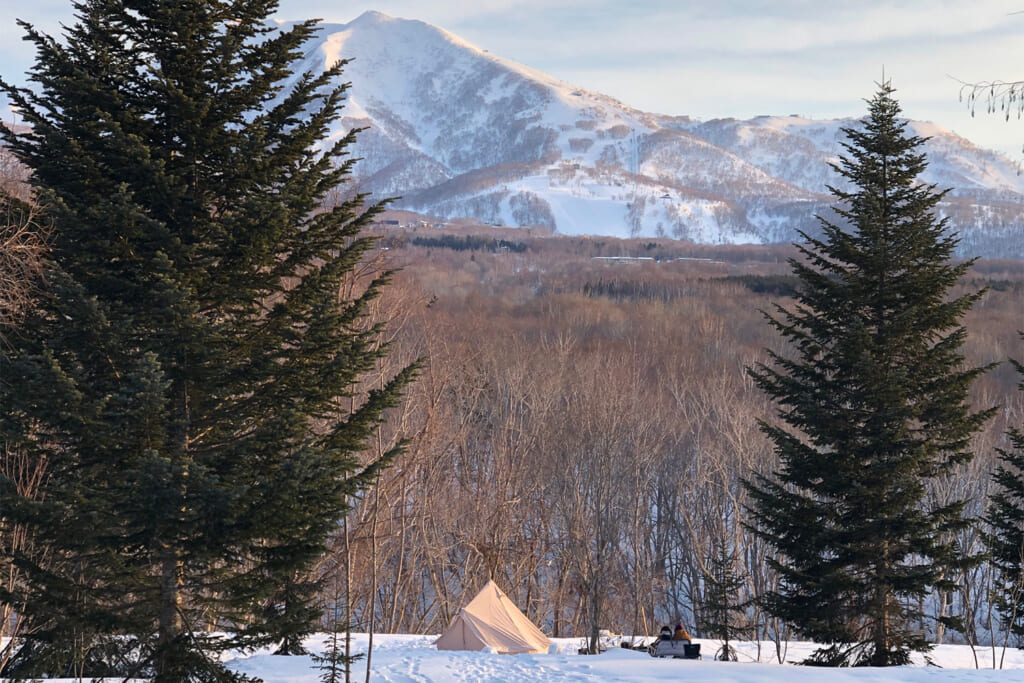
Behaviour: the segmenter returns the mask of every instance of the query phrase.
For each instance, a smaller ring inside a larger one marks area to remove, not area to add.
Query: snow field
[[[894,682],[925,683],[1001,681],[1024,681],[1024,651],[1007,649],[1003,670],[992,669],[993,649],[953,645],[940,645],[929,655],[937,666],[926,666],[922,657],[916,657],[914,666],[888,668],[827,669],[777,664],[774,642],[762,642],[759,663],[756,643],[738,643],[740,662],[720,662],[711,660],[720,643],[698,638],[705,659],[701,661],[655,659],[642,652],[613,648],[599,656],[582,656],[575,654],[583,639],[555,639],[557,654],[511,656],[477,652],[439,652],[432,646],[436,636],[376,634],[374,640],[370,680],[391,683],[520,683],[529,681],[595,683],[635,682],[640,683],[668,681],[739,683]],[[309,657],[278,657],[264,653],[232,659],[231,668],[260,677],[267,683],[316,683],[321,673]],[[815,648],[811,643],[789,643],[784,651],[788,662],[804,658]],[[352,652],[366,652],[366,634],[353,634]],[[359,661],[353,668],[352,681],[365,681],[365,661]],[[322,651],[324,636],[317,636],[306,642],[311,651]],[[1002,651],[995,650],[997,662]]]

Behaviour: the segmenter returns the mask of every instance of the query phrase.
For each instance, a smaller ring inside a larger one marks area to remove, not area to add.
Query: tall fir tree
[[[824,235],[819,239],[806,235],[791,266],[801,285],[794,307],[765,316],[792,348],[792,357],[768,351],[771,362],[750,369],[754,381],[779,405],[780,423],[761,425],[779,460],[771,476],[757,476],[746,485],[752,497],[748,526],[776,548],[780,588],[764,597],[766,609],[823,646],[806,662],[811,664],[887,666],[907,663],[911,651],[927,651],[931,646],[919,627],[921,598],[937,587],[948,587],[949,569],[961,561],[951,537],[969,523],[962,516],[964,500],[929,507],[925,495],[927,483],[971,459],[970,438],[992,414],[991,410],[972,412],[966,401],[971,382],[988,368],[965,368],[961,349],[967,333],[959,321],[981,293],[952,296],[951,291],[972,263],[951,261],[957,239],[933,212],[944,193],[918,179],[926,164],[920,137],[908,134],[890,83],[881,84],[860,127],[843,129],[848,139],[836,170],[850,189],[829,188],[837,201],[834,220],[819,218]]]
[[[268,21],[277,4],[270,0],[83,0],[75,4],[76,20],[58,41],[22,24],[37,53],[28,88],[1,85],[31,128],[25,135],[4,129],[5,139],[30,170],[39,200],[55,227],[44,297],[0,352],[0,441],[46,466],[48,479],[39,501],[20,497],[10,481],[0,480],[0,516],[28,528],[47,555],[15,558],[27,578],[24,594],[0,596],[21,605],[32,627],[12,672],[83,673],[105,645],[133,654],[125,674],[152,675],[158,683],[231,679],[215,655],[219,648],[295,641],[312,629],[314,583],[302,579],[353,495],[399,452],[397,448],[365,467],[357,454],[417,370],[407,366],[381,390],[356,394],[358,380],[386,350],[375,345],[379,329],[362,324],[368,305],[390,278],[384,272],[353,298],[342,298],[343,284],[374,242],[362,232],[382,206],[364,207],[362,195],[323,211],[321,201],[350,175],[352,159],[345,154],[356,133],[328,141],[346,95],[339,63],[320,73],[292,73],[316,27],[312,20],[277,30]],[[201,626],[233,632],[232,639],[203,636]]]
[[[1000,463],[991,477],[997,488],[990,498],[990,507],[984,519],[989,529],[985,537],[991,563],[998,572],[992,598],[1000,613],[1003,628],[1018,638],[1024,636],[1024,431],[1019,427],[1013,427],[1007,434],[1010,441],[1010,449],[998,449]],[[1024,365],[1016,361],[1011,361],[1022,378],[1017,387],[1024,392]]]

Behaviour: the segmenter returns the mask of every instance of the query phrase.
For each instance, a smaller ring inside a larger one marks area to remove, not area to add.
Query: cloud
[[[1024,67],[1019,67],[1019,34],[1024,27],[1021,0],[861,0],[857,3],[814,0],[724,0],[680,3],[676,0],[482,0],[461,0],[388,0],[339,2],[335,0],[282,0],[277,17],[288,20],[316,17],[342,24],[371,9],[400,17],[422,20],[448,30],[489,51],[589,89],[606,93],[640,109],[703,117],[745,117],[760,113],[801,113],[812,116],[860,115],[883,69],[893,77],[907,116],[935,121],[988,146],[1017,149],[1024,138],[1024,126],[1006,126],[1000,117],[971,116],[957,98],[959,87],[951,75],[967,81],[1024,78]],[[23,44],[12,19],[1,22],[0,74],[23,73],[31,63],[31,48]],[[70,20],[70,10],[63,0],[37,0],[18,12],[51,32],[59,19]]]

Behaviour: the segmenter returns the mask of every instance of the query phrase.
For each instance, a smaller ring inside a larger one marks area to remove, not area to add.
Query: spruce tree
[[[706,576],[706,590],[703,608],[703,631],[711,637],[721,640],[722,644],[715,656],[719,661],[737,661],[737,652],[730,642],[749,631],[744,619],[747,603],[739,601],[738,597],[745,583],[744,578],[737,573],[735,553],[727,549],[724,541],[720,541],[710,561]]]
[[[926,165],[921,138],[908,133],[890,83],[882,83],[861,126],[846,128],[845,154],[835,168],[849,189],[829,188],[836,201],[834,218],[819,218],[823,233],[819,239],[802,233],[801,256],[790,264],[800,283],[795,306],[765,317],[791,346],[792,354],[768,352],[772,362],[751,368],[751,377],[779,406],[779,422],[761,424],[779,460],[774,472],[747,482],[752,501],[747,524],[778,551],[772,565],[779,575],[779,588],[763,598],[768,612],[792,624],[801,635],[824,645],[807,663],[893,666],[907,662],[911,651],[927,651],[931,646],[918,628],[921,596],[948,583],[949,569],[961,559],[950,537],[968,523],[963,517],[964,500],[929,506],[924,495],[929,481],[970,460],[969,441],[993,411],[973,411],[967,406],[968,385],[987,368],[965,367],[961,350],[966,334],[959,321],[981,293],[954,296],[950,293],[972,262],[951,262],[957,239],[933,212],[944,193],[918,179]]]
[[[83,673],[98,658],[125,657],[121,673],[153,676],[158,683],[230,679],[215,653],[224,647],[292,643],[313,628],[308,601],[317,584],[302,578],[354,495],[398,450],[364,467],[357,455],[416,370],[408,366],[379,391],[357,392],[358,381],[380,356],[377,328],[362,323],[368,305],[390,278],[384,272],[349,299],[342,285],[374,243],[363,231],[382,206],[363,207],[363,195],[324,211],[321,201],[350,174],[352,159],[345,155],[355,133],[327,140],[345,99],[340,63],[321,72],[292,73],[316,27],[312,21],[278,29],[267,23],[277,4],[269,0],[83,0],[75,4],[76,20],[58,41],[22,24],[37,53],[28,89],[1,84],[31,129],[28,133],[3,132],[18,157],[30,168],[38,199],[55,229],[41,302],[0,351],[0,445],[45,464],[48,477],[41,501],[22,499],[10,481],[0,479],[0,516],[29,529],[47,556],[15,558],[27,579],[25,594],[0,596],[24,607],[33,628],[12,668],[13,673]],[[232,632],[232,639],[204,636],[203,627]]]
[[[1003,628],[1019,637],[1024,635],[1024,431],[1016,427],[1007,432],[1010,442],[1010,449],[998,449],[1000,463],[991,477],[997,488],[990,498],[991,505],[985,517],[989,530],[985,537],[991,563],[998,572],[992,598],[999,610]],[[1023,379],[1024,375],[1024,364],[1011,360]],[[1024,378],[1017,386],[1024,392]]]

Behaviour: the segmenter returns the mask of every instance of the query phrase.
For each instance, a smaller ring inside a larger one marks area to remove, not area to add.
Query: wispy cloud
[[[343,24],[369,9],[438,25],[494,53],[591,89],[604,92],[642,109],[700,116],[749,116],[755,113],[799,113],[822,116],[859,115],[883,69],[895,79],[907,115],[936,121],[988,146],[1017,149],[1024,138],[1024,125],[1011,130],[997,117],[972,117],[957,99],[958,86],[949,75],[968,80],[1024,78],[1019,37],[1024,30],[1021,0],[861,0],[857,2],[823,2],[819,0],[638,0],[628,3],[615,0],[436,0],[427,4],[420,0],[282,0],[278,17],[288,20],[315,17]],[[30,65],[31,50],[21,44],[13,14],[55,31],[58,19],[70,20],[70,4],[56,0],[37,0],[20,8],[3,8],[0,24],[0,75],[22,72]]]

